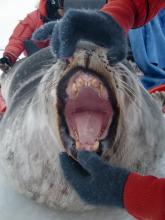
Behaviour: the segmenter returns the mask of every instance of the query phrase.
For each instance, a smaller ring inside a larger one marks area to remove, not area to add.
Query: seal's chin
[[[107,136],[108,130],[111,124],[113,115],[113,108],[111,103],[108,98],[108,92],[103,84],[96,76],[85,74],[81,71],[78,71],[75,75],[70,78],[68,85],[66,90],[67,96],[64,113],[70,136],[75,140],[77,150],[98,151],[99,147],[99,141],[104,139]]]
[[[78,150],[92,151],[96,152],[100,155],[106,150],[112,146],[116,133],[117,121],[116,106],[115,102],[114,97],[111,90],[106,81],[101,75],[91,70],[81,68],[77,68],[67,73],[59,82],[58,91],[58,110],[60,117],[60,134],[65,148],[67,152],[75,158]]]

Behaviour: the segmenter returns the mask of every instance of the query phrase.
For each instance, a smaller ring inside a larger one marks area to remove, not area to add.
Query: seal
[[[109,163],[146,174],[156,171],[158,176],[158,162],[162,158],[165,147],[165,122],[159,104],[143,87],[139,82],[137,77],[130,65],[126,62],[119,63],[113,66],[109,65],[106,49],[97,46],[93,44],[84,43],[76,47],[77,49],[72,58],[68,60],[56,60],[48,49],[43,49],[30,57],[17,64],[2,80],[2,92],[7,104],[7,110],[3,118],[0,123],[0,131],[1,135],[0,144],[0,160],[3,168],[10,181],[16,188],[20,192],[26,195],[39,203],[43,203],[52,208],[73,211],[83,211],[96,208],[95,207],[85,204],[67,182],[63,176],[59,161],[59,152],[66,150],[72,157],[76,159],[76,151],[81,150],[94,151]],[[117,211],[112,208],[108,212],[102,219],[115,219],[113,213]],[[125,219],[123,210],[121,215],[118,219]],[[88,213],[88,219],[92,215]],[[100,219],[99,215],[96,218]]]

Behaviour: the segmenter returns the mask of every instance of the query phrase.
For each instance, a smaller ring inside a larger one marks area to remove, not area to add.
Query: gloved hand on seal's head
[[[78,152],[77,156],[78,162],[74,160],[65,153],[60,153],[60,161],[63,172],[66,179],[73,187],[82,199],[88,203],[94,205],[114,206],[123,207],[123,196],[125,184],[127,180],[129,173],[126,169],[111,166],[106,163],[97,155],[95,153],[82,151],[83,152]]]
[[[1,58],[0,59],[0,69],[4,72],[6,73],[12,65],[12,63],[9,57],[5,56]]]
[[[76,45],[79,40],[86,40],[94,43],[100,46],[104,47],[108,49],[107,56],[110,64],[114,64],[120,61],[125,57],[127,48],[126,43],[126,35],[124,31],[114,19],[109,15],[105,13],[100,11],[89,10],[69,9],[65,14],[59,21],[51,22],[42,27],[42,31],[36,32],[32,35],[34,40],[42,40],[48,38],[51,34],[51,40],[50,44],[53,52],[59,58],[67,58],[72,56],[75,50]]]

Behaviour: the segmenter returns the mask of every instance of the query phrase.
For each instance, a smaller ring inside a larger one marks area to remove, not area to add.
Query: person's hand
[[[77,154],[78,163],[74,160],[65,153],[64,152],[60,154],[60,161],[63,172],[66,179],[72,186],[83,200],[90,204],[97,205],[111,206],[112,205],[120,207],[123,207],[123,194],[124,188],[127,178],[130,172],[122,168],[116,167],[111,166],[104,162],[99,156],[94,153],[81,151]]]
[[[62,19],[56,22],[52,23],[42,27],[42,32],[40,29],[40,33],[33,35],[33,40],[43,40],[43,36],[47,39],[51,32],[52,37],[50,45],[53,52],[59,58],[67,58],[72,56],[75,50],[77,42],[80,40],[84,40],[92,42],[100,46],[107,48],[107,56],[110,64],[114,64],[120,61],[125,57],[127,48],[126,43],[126,35],[123,30],[113,18],[109,15],[100,11],[71,9],[67,11]],[[45,35],[43,33],[45,27]]]
[[[0,69],[4,72],[6,73],[12,65],[12,63],[10,59],[11,58],[6,57],[8,56],[3,56],[5,57],[0,58]]]
[[[36,41],[41,41],[46,40],[51,38],[53,31],[54,28],[58,21],[51,21],[43,25],[35,31],[33,32],[31,40]]]

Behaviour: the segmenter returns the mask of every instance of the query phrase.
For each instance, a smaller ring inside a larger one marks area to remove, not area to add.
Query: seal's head
[[[92,58],[92,53],[90,54],[86,51],[82,50],[79,55],[81,57],[75,58],[77,57],[76,53],[65,71],[65,75],[61,80],[58,87],[58,91],[59,103],[58,107],[61,120],[60,130],[62,139],[65,147],[70,152],[72,156],[76,156],[76,151],[79,150],[95,151],[101,155],[103,148],[107,145],[111,145],[114,140],[116,133],[117,122],[119,115],[119,109],[117,105],[117,101],[115,97],[113,86],[109,84],[106,78],[102,73],[105,72],[105,68],[102,72],[98,67],[98,62],[96,54],[95,55],[96,63]],[[90,65],[93,60],[95,64]],[[102,62],[100,59],[100,65]]]
[[[87,45],[89,46],[78,49],[77,50],[72,58],[66,61],[58,61],[56,65],[61,66],[58,70],[59,77],[59,81],[57,89],[57,96],[58,98],[57,105],[59,117],[59,128],[62,141],[67,152],[71,155],[76,158],[76,152],[79,150],[95,151],[109,161],[110,156],[112,160],[117,151],[119,151],[118,160],[114,159],[114,163],[121,158],[121,160],[128,159],[125,155],[131,153],[136,146],[140,145],[139,150],[135,150],[132,154],[132,158],[136,157],[134,154],[140,153],[140,148],[147,145],[154,146],[157,141],[157,138],[149,143],[145,129],[149,126],[150,122],[145,121],[146,114],[154,124],[160,116],[161,112],[155,102],[139,82],[133,68],[128,64],[120,63],[114,66],[110,66],[106,53],[107,53],[106,49],[92,45]],[[154,108],[154,111],[150,112],[150,107]],[[153,130],[151,129],[151,137],[153,134]]]

